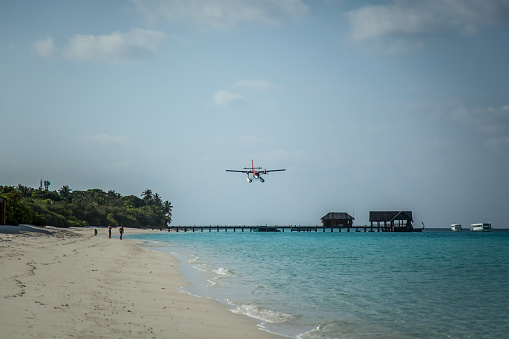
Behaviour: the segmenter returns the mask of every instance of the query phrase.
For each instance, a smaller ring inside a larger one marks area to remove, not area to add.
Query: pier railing
[[[390,227],[384,226],[372,226],[368,225],[352,226],[341,226],[325,227],[317,225],[313,226],[289,225],[278,225],[270,226],[254,225],[250,226],[246,225],[239,226],[239,225],[232,226],[224,225],[209,225],[205,226],[201,225],[172,225],[168,226],[147,226],[141,228],[172,232],[254,232],[389,232],[391,231]]]

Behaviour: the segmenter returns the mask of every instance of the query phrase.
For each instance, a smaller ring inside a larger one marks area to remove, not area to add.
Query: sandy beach
[[[223,305],[213,300],[191,296],[177,290],[185,284],[177,268],[178,262],[168,254],[144,249],[138,241],[114,238],[108,240],[106,228],[98,229],[98,236],[93,235],[93,229],[22,228],[10,227],[0,233],[0,321],[1,337],[8,338],[36,337],[41,338],[217,338],[282,338],[261,330],[257,326],[255,320],[231,312]],[[126,234],[146,232],[142,230],[125,228]]]

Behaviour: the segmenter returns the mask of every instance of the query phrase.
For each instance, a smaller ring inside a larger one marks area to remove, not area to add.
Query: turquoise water
[[[263,329],[294,338],[482,338],[506,337],[509,330],[509,231],[498,230],[488,233],[426,229],[423,233],[366,233],[362,232],[318,233],[191,232],[143,234],[128,237],[146,240],[147,246],[170,253],[180,260],[182,273],[191,284],[185,291],[199,296],[214,298],[228,305],[233,312],[242,313],[258,319]]]

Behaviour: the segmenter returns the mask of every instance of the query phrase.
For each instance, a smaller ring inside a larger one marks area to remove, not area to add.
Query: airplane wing
[[[266,173],[271,172],[282,171],[286,171],[286,169],[277,169],[273,170],[265,170],[264,172]]]
[[[251,169],[247,169],[247,168],[243,170],[225,170],[228,172],[232,172],[249,173],[253,173],[253,170]],[[264,174],[266,173],[280,171],[286,171],[286,169],[277,169],[273,170],[261,170],[258,172]]]

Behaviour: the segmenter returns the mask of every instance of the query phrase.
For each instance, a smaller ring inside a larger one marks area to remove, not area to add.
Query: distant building
[[[370,211],[369,221],[370,221],[372,227],[383,227],[390,231],[410,231],[413,229],[412,222],[413,222],[412,211]]]
[[[341,212],[329,212],[328,214],[321,218],[323,228],[332,227],[352,227],[354,218],[347,213]]]

